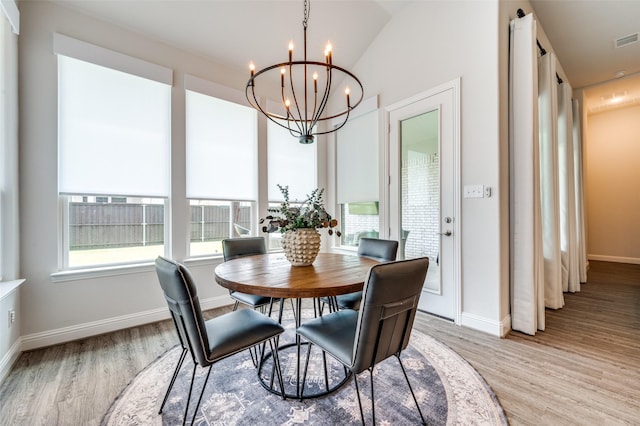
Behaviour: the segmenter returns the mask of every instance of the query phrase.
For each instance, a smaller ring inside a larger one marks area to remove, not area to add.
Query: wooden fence
[[[141,246],[158,244],[162,244],[164,240],[164,205],[137,204],[97,203],[78,202],[70,204],[70,219],[69,224],[70,250]],[[190,210],[191,226],[191,241],[207,241],[220,240],[231,236],[230,206],[192,206]],[[246,228],[250,228],[250,207],[239,207],[234,207],[234,223]]]

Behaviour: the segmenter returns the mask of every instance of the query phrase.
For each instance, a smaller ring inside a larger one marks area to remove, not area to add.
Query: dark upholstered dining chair
[[[223,257],[225,261],[245,256],[267,253],[265,241],[264,237],[244,237],[242,238],[231,238],[222,240]],[[264,296],[244,293],[230,290],[230,295],[235,302],[233,310],[235,311],[240,303],[248,306],[252,308],[264,308],[272,302],[271,298]]]
[[[362,422],[365,423],[360,396],[357,375],[365,370],[369,370],[371,381],[371,392],[373,424],[375,424],[375,402],[373,382],[374,366],[394,354],[398,360],[422,420],[422,425],[426,423],[400,358],[401,353],[408,345],[421,291],[428,269],[429,259],[425,257],[414,259],[397,261],[375,265],[370,269],[365,282],[360,310],[356,311],[348,309],[336,311],[305,322],[297,328],[297,334],[309,342],[302,383],[303,390],[312,346],[317,345],[324,352],[328,353],[353,373]]]
[[[278,336],[284,332],[284,328],[272,319],[251,309],[241,309],[204,321],[195,284],[189,271],[184,265],[160,256],[155,261],[156,272],[178,334],[183,350],[159,411],[161,414],[187,353],[190,353],[194,364],[188,395],[183,417],[183,426],[186,421],[197,367],[209,368],[191,420],[192,425],[196,417],[213,364],[223,359],[266,342],[270,344],[279,385],[284,399],[283,385],[278,354]]]
[[[396,259],[399,241],[373,238],[361,238],[359,241],[358,252],[358,256],[370,258],[382,262],[394,261]],[[339,295],[332,299],[323,299],[323,303],[333,303],[332,310],[343,309],[349,309],[358,310],[362,296],[362,291],[341,295]]]

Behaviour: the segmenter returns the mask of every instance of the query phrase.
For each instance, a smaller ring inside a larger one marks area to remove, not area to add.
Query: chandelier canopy
[[[354,74],[343,68],[333,64],[331,43],[327,43],[324,53],[324,61],[307,61],[307,29],[310,7],[309,2],[305,0],[304,5],[303,31],[304,35],[303,60],[293,60],[294,42],[289,43],[288,61],[266,67],[257,71],[252,61],[250,65],[250,77],[246,85],[245,94],[250,104],[273,122],[289,130],[292,136],[298,137],[299,142],[305,144],[313,143],[315,135],[327,134],[336,131],[345,125],[352,110],[361,103],[364,93],[362,84]],[[258,79],[263,90],[276,86],[278,79],[276,74],[280,75],[279,79],[281,96],[281,102],[277,108],[264,107],[259,103]],[[333,99],[336,85],[344,88],[344,100]],[[330,99],[332,107],[336,107],[337,111],[331,112],[327,109]],[[334,119],[339,123],[330,127]],[[319,129],[320,123],[328,124]]]

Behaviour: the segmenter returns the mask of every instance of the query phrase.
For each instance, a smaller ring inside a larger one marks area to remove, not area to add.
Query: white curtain
[[[560,85],[558,92],[558,139],[559,167],[558,171],[560,186],[560,232],[562,263],[562,275],[563,291],[575,292],[580,290],[578,251],[577,218],[574,159],[573,122],[573,109],[571,97],[572,90],[570,85],[565,82]]]
[[[576,202],[576,210],[577,230],[578,246],[579,282],[584,283],[587,279],[587,271],[588,263],[587,259],[586,240],[585,226],[583,172],[581,126],[581,116],[579,102],[574,99],[572,103],[573,111],[573,122],[574,152],[574,167]]]
[[[512,329],[532,335],[545,328],[545,308],[559,309],[564,305],[563,291],[580,291],[580,282],[586,281],[586,253],[582,186],[581,145],[578,116],[574,119],[574,110],[578,108],[571,100],[571,86],[566,82],[559,84],[556,71],[557,59],[552,52],[537,58],[536,25],[533,14],[511,21],[510,66],[510,118],[510,177],[511,307]]]
[[[539,153],[537,105],[537,63],[535,47],[536,39],[536,25],[531,14],[522,18],[511,21],[510,46],[510,118],[510,136],[509,140],[510,156],[510,218],[511,268],[510,272],[511,288],[511,313],[512,329],[535,335],[536,329],[544,329],[544,287],[543,256],[541,232],[541,211],[539,183]]]
[[[540,162],[540,173],[542,220],[542,233],[544,260],[544,272],[545,306],[555,309],[560,308],[564,305],[564,300],[561,282],[562,277],[560,239],[559,190],[558,171],[558,125],[557,118],[558,112],[556,74],[556,59],[553,52],[539,57],[538,62],[538,87]]]

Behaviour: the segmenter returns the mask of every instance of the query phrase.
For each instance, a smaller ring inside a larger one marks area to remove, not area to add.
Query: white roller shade
[[[379,200],[378,177],[378,111],[374,110],[349,120],[345,126],[338,130],[336,137],[337,145],[337,203],[347,203],[370,202]]]
[[[194,199],[207,199],[252,201],[257,199],[257,112],[252,108],[187,89],[186,96],[186,173],[187,197]]]
[[[298,138],[291,135],[287,130],[268,120],[268,193],[269,201],[276,202],[284,200],[277,185],[289,186],[290,201],[303,201],[316,187],[316,157],[317,143],[309,144],[300,144]]]
[[[106,194],[136,196],[168,196],[170,191],[170,168],[169,164],[171,109],[171,86],[167,84],[58,54],[59,152],[59,192],[70,194]]]

